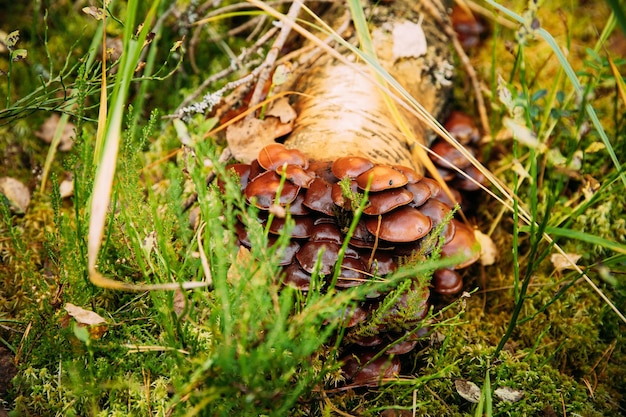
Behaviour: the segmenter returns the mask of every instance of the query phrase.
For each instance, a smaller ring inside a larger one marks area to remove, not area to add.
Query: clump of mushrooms
[[[237,175],[247,202],[260,210],[260,221],[266,223],[269,211],[276,203],[289,213],[295,225],[290,232],[290,242],[282,256],[282,283],[304,291],[310,291],[313,273],[320,275],[322,288],[330,285],[336,267],[340,271],[333,285],[339,290],[360,285],[375,277],[382,277],[396,270],[400,262],[420,250],[424,238],[447,217],[452,209],[449,200],[438,183],[405,166],[377,164],[362,156],[341,157],[331,162],[310,160],[301,152],[276,143],[262,148],[257,159],[249,164],[233,164],[226,167]],[[381,317],[373,327],[369,324],[386,294],[370,294],[367,299],[344,314],[347,331],[344,340],[344,371],[348,386],[370,386],[399,372],[399,362],[396,356],[410,352],[427,331],[427,323],[422,323],[431,306],[433,297],[448,298],[458,295],[463,290],[463,280],[459,271],[479,259],[480,248],[471,228],[456,218],[445,225],[440,236],[442,257],[456,257],[460,260],[455,266],[435,271],[430,283],[414,281],[408,291],[397,299],[396,304]],[[347,238],[344,214],[355,209],[355,199],[349,196],[362,196],[367,189],[368,197],[363,213],[349,241],[341,263],[337,265],[340,249]],[[444,157],[434,160],[443,172],[452,162],[470,170],[471,165],[453,149],[447,148],[444,143],[437,142],[433,150]],[[284,229],[285,219],[274,217],[268,229],[274,242]],[[244,225],[239,223],[237,233],[240,245],[251,247]],[[475,141],[472,131],[464,135]]]

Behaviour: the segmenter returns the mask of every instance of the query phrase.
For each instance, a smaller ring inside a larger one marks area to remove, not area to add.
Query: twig
[[[281,31],[269,52],[268,53],[264,62],[261,66],[261,71],[250,102],[251,107],[259,103],[262,99],[265,83],[269,80],[272,69],[280,51],[284,45],[291,31],[292,27],[291,23],[295,22],[298,14],[302,6],[302,0],[297,0],[292,3],[286,16],[286,21],[282,23]],[[252,113],[245,118],[250,119],[254,117]]]
[[[179,118],[192,112],[184,109],[188,106],[209,86],[219,80],[226,77],[238,69],[238,62],[245,62],[257,49],[259,47],[273,37],[278,30],[276,27],[269,29],[251,48],[244,49],[238,57],[236,61],[231,64],[231,66],[205,79],[195,91],[184,99],[173,114],[172,117]],[[240,81],[244,79],[246,82],[251,81],[254,77],[250,78],[250,75],[255,74],[256,70],[239,80],[233,82],[221,89],[220,97],[226,90],[234,88],[242,84]],[[207,95],[203,100],[209,98]]]

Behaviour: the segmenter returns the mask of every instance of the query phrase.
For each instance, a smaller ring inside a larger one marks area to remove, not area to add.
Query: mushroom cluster
[[[285,216],[270,216],[269,213],[289,213],[295,225],[289,229],[290,241],[282,256],[282,283],[307,292],[313,285],[343,289],[360,285],[369,280],[382,277],[394,271],[402,259],[406,260],[417,253],[426,254],[425,237],[450,215],[449,199],[436,181],[421,175],[409,167],[377,164],[361,156],[346,156],[330,162],[311,160],[300,151],[272,143],[261,150],[257,159],[248,164],[233,164],[227,167],[236,174],[247,202],[259,208],[259,222],[266,224],[274,240],[285,228]],[[395,304],[381,315],[378,308],[387,295],[375,293],[345,314],[346,333],[343,339],[345,344],[344,373],[350,383],[357,386],[376,385],[380,378],[400,366],[396,356],[411,351],[425,332],[426,324],[420,324],[426,316],[434,297],[448,298],[459,293],[464,286],[459,270],[478,260],[480,249],[472,229],[462,222],[453,219],[440,227],[441,256],[459,259],[453,268],[436,270],[430,283],[414,280],[407,291],[396,297]],[[339,253],[347,237],[352,215],[366,195],[363,213],[350,236],[345,252]],[[240,244],[249,248],[251,244],[244,226],[240,224],[236,227]],[[384,349],[383,360],[367,360]]]

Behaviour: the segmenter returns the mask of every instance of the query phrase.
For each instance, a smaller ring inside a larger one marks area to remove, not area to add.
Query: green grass
[[[608,39],[619,34],[622,18],[597,23],[599,35],[583,42],[573,25],[564,39],[548,21],[552,11],[542,4],[532,15],[497,6],[507,16],[523,24],[536,15],[544,24],[535,40],[499,26],[493,30],[515,43],[509,55],[500,38],[472,57],[488,63],[478,69],[492,90],[489,107],[493,133],[500,131],[505,115],[520,127],[512,139],[487,145],[488,166],[513,194],[498,196],[511,207],[496,214],[492,203],[476,208],[475,221],[501,248],[496,265],[472,267],[467,288],[476,291],[439,312],[432,312],[432,331],[427,342],[405,359],[402,378],[376,388],[334,391],[340,377],[339,342],[343,329],[336,315],[374,289],[392,289],[389,304],[407,284],[406,275],[428,276],[439,260],[408,266],[387,281],[340,292],[283,290],[276,277],[283,236],[276,250],[267,249],[267,235],[218,160],[223,144],[219,138],[202,139],[216,121],[195,116],[185,123],[192,145],[169,159],[161,159],[181,146],[176,131],[166,117],[206,78],[230,64],[225,48],[236,51],[248,42],[241,36],[226,37],[218,47],[203,31],[194,47],[187,38],[184,50],[171,47],[195,28],[178,25],[171,16],[162,21],[151,44],[145,47],[135,28],[152,10],[158,18],[169,10],[169,2],[130,2],[127,7],[112,4],[106,30],[124,39],[125,60],[107,63],[107,101],[101,101],[102,69],[98,60],[102,22],[71,12],[59,1],[42,17],[33,5],[24,5],[21,14],[47,24],[29,26],[16,17],[23,37],[14,47],[28,50],[28,59],[9,63],[8,54],[0,60],[0,68],[10,73],[0,91],[6,105],[0,112],[3,158],[18,155],[13,165],[1,164],[0,173],[22,179],[35,190],[28,212],[17,216],[3,202],[0,232],[0,342],[16,356],[20,373],[0,399],[13,415],[277,415],[377,415],[390,409],[418,415],[618,415],[626,409],[625,325],[616,312],[626,312],[626,239],[624,178],[621,157],[626,152],[624,104],[611,62],[624,74],[625,61],[606,52]],[[76,140],[72,151],[64,155],[31,138],[32,133],[54,108],[76,124]],[[104,316],[106,327],[85,329],[64,311],[68,302]],[[549,260],[558,248],[581,255],[580,269],[556,270]],[[248,255],[236,245],[234,223],[242,218],[255,244]],[[218,35],[259,13],[227,14],[213,22]],[[460,398],[454,385],[457,380],[471,381],[482,390],[478,404]],[[110,192],[111,210],[102,211],[101,235],[93,234],[94,201],[102,203],[103,193]],[[196,190],[199,226],[192,228],[182,203]],[[74,176],[74,197],[62,200],[58,184],[67,171]],[[508,403],[495,394],[504,387],[525,392],[520,402]],[[205,184],[211,169],[226,181],[226,193]],[[94,270],[121,286],[132,291],[94,285]],[[42,192],[31,170],[36,166],[50,173]],[[109,184],[97,185],[106,164],[117,169]],[[536,63],[545,45],[557,55],[546,58],[551,71]],[[188,62],[191,48],[196,48],[196,59],[205,72],[195,74]],[[565,58],[560,47],[584,43],[585,49]],[[196,12],[196,2],[175,6],[182,17]],[[211,86],[213,92],[246,73],[242,70]],[[204,283],[202,288],[153,290],[165,286],[192,285]],[[459,74],[457,100],[463,96],[464,77]],[[143,73],[134,73],[139,59],[147,61]],[[533,141],[524,141],[525,129],[534,132]],[[42,66],[50,76],[40,77]]]

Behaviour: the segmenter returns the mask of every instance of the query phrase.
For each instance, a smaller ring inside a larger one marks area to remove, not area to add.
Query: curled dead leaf
[[[520,401],[524,395],[524,391],[511,388],[507,387],[501,387],[494,390],[494,395],[500,399],[506,402],[513,403]]]
[[[27,186],[18,180],[11,177],[2,177],[0,180],[0,193],[7,199],[11,211],[20,214],[25,213],[31,200],[31,193]]]
[[[89,326],[102,324],[107,323],[105,319],[93,311],[82,308],[71,303],[66,303],[64,308],[68,313],[72,317],[80,324]]]
[[[455,380],[455,387],[459,395],[466,400],[473,403],[477,403],[480,401],[481,391],[479,387],[474,383],[470,381],[464,380]]]
[[[574,253],[566,253],[565,256],[559,253],[554,253],[556,254],[552,254],[550,258],[551,262],[557,271],[576,269],[574,267],[582,255]]]
[[[262,120],[254,118],[240,121],[229,126],[226,131],[226,140],[234,158],[244,163],[249,163],[255,159],[262,148],[274,142],[275,138],[291,133],[293,121],[286,123],[282,123],[278,117],[267,117]]]

